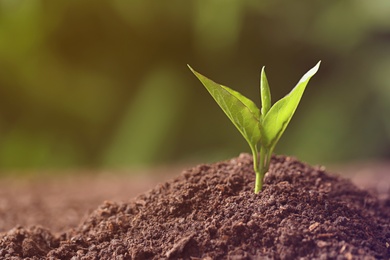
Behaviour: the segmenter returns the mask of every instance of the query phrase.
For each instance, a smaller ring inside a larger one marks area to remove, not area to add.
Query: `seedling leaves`
[[[188,65],[190,69],[202,83],[218,104],[247,141],[252,151],[253,157],[253,166],[256,174],[255,187],[255,193],[257,193],[262,189],[264,176],[268,171],[272,153],[277,143],[284,132],[292,117],[298,105],[306,87],[310,79],[319,70],[320,61],[314,67],[307,72],[289,94],[271,106],[271,95],[269,86],[264,67],[262,67],[260,84],[261,106],[261,113],[257,106],[250,100],[236,91],[215,82],[195,71]]]
[[[255,148],[260,139],[260,111],[254,102],[237,92],[225,86],[218,84],[199,73],[194,70],[188,65],[189,68],[202,83],[217,103],[247,141],[251,148]]]
[[[262,124],[263,129],[262,144],[272,150],[282,135],[291,119],[299,103],[305,89],[309,81],[314,74],[318,71],[321,62],[319,62],[303,76],[298,83],[290,93],[280,100],[273,105],[267,114],[266,114]]]
[[[263,67],[261,73],[260,89],[261,97],[261,102],[262,106],[261,111],[262,117],[266,117],[265,116],[268,112],[271,106],[271,95],[269,86],[267,78],[265,72],[265,67]]]

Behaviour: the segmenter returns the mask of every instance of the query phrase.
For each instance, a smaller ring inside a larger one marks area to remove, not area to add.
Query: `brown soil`
[[[115,171],[116,172],[76,171],[33,173],[22,178],[12,177],[22,173],[12,173],[0,178],[0,232],[4,232],[9,230],[16,226],[28,226],[39,225],[49,229],[53,233],[61,233],[66,231],[79,225],[82,218],[88,215],[106,200],[115,201],[126,201],[154,187],[158,184],[174,176],[179,174],[182,168],[174,168],[170,167],[169,169],[160,168],[146,171],[136,171],[132,174]]]
[[[266,258],[279,259],[339,259],[390,259],[390,202],[389,198],[379,199],[375,193],[358,188],[348,180],[329,174],[323,168],[309,166],[289,157],[273,157],[269,174],[267,174],[263,191],[258,194],[253,194],[254,180],[251,157],[244,154],[231,160],[210,165],[201,165],[183,172],[179,177],[159,185],[155,188],[125,203],[106,202],[85,218],[78,227],[57,235],[46,229],[34,226],[28,228],[18,227],[0,234],[0,258],[5,259],[159,259],[262,259]]]

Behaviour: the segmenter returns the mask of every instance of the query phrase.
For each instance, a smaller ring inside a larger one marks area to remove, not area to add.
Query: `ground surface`
[[[370,188],[370,193],[357,188],[348,181],[329,175],[321,168],[312,168],[290,158],[279,157],[273,160],[270,173],[266,178],[264,191],[258,195],[253,194],[253,174],[250,156],[244,155],[229,161],[216,164],[199,166],[186,171],[179,177],[133,199],[134,196],[148,190],[167,177],[146,175],[140,179],[123,175],[92,175],[43,180],[34,178],[27,181],[2,179],[0,183],[0,251],[0,258],[15,256],[15,260],[23,257],[70,259],[74,256],[85,259],[111,259],[113,255],[120,259],[134,259],[194,257],[249,259],[264,255],[273,258],[289,259],[293,257],[340,257],[344,259],[354,259],[358,256],[367,256],[373,258],[389,258],[390,229],[389,179],[387,167],[361,166],[344,169],[358,186]],[[175,175],[179,172],[175,170],[170,175]],[[364,172],[375,169],[373,173]]]
[[[167,169],[162,168],[148,171],[138,172],[131,174],[123,172],[102,172],[96,173],[81,171],[69,173],[45,173],[41,174],[33,173],[26,177],[14,178],[12,174],[8,174],[7,177],[0,177],[0,232],[7,231],[14,227],[19,225],[24,226],[41,225],[49,229],[56,234],[77,226],[81,220],[105,201],[126,201],[142,193],[151,189],[159,183],[167,180],[180,173],[183,168],[176,167]]]

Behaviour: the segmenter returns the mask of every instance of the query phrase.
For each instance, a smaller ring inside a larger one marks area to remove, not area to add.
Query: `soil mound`
[[[57,237],[53,235],[47,230],[38,227],[26,228],[18,227],[0,235],[0,259],[7,259],[173,259],[316,259],[390,259],[390,206],[377,198],[375,194],[359,189],[348,180],[329,174],[319,167],[311,167],[292,158],[280,156],[272,158],[270,170],[266,176],[263,191],[258,194],[253,194],[254,178],[251,156],[243,153],[237,158],[209,165],[201,165],[185,171],[179,176],[126,203],[106,202],[85,219],[77,228]]]

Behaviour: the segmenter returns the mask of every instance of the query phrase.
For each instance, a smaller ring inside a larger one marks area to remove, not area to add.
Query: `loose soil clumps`
[[[390,208],[388,202],[379,200],[375,194],[358,188],[348,180],[330,174],[320,167],[311,167],[290,157],[278,156],[272,158],[270,170],[265,178],[263,190],[258,194],[254,194],[254,175],[251,156],[243,153],[237,158],[209,165],[201,165],[185,171],[175,179],[164,183],[126,203],[118,203],[107,201],[86,218],[78,227],[59,236],[54,236],[48,230],[38,227],[24,228],[18,227],[0,235],[0,259],[212,259],[384,259],[390,259]]]

